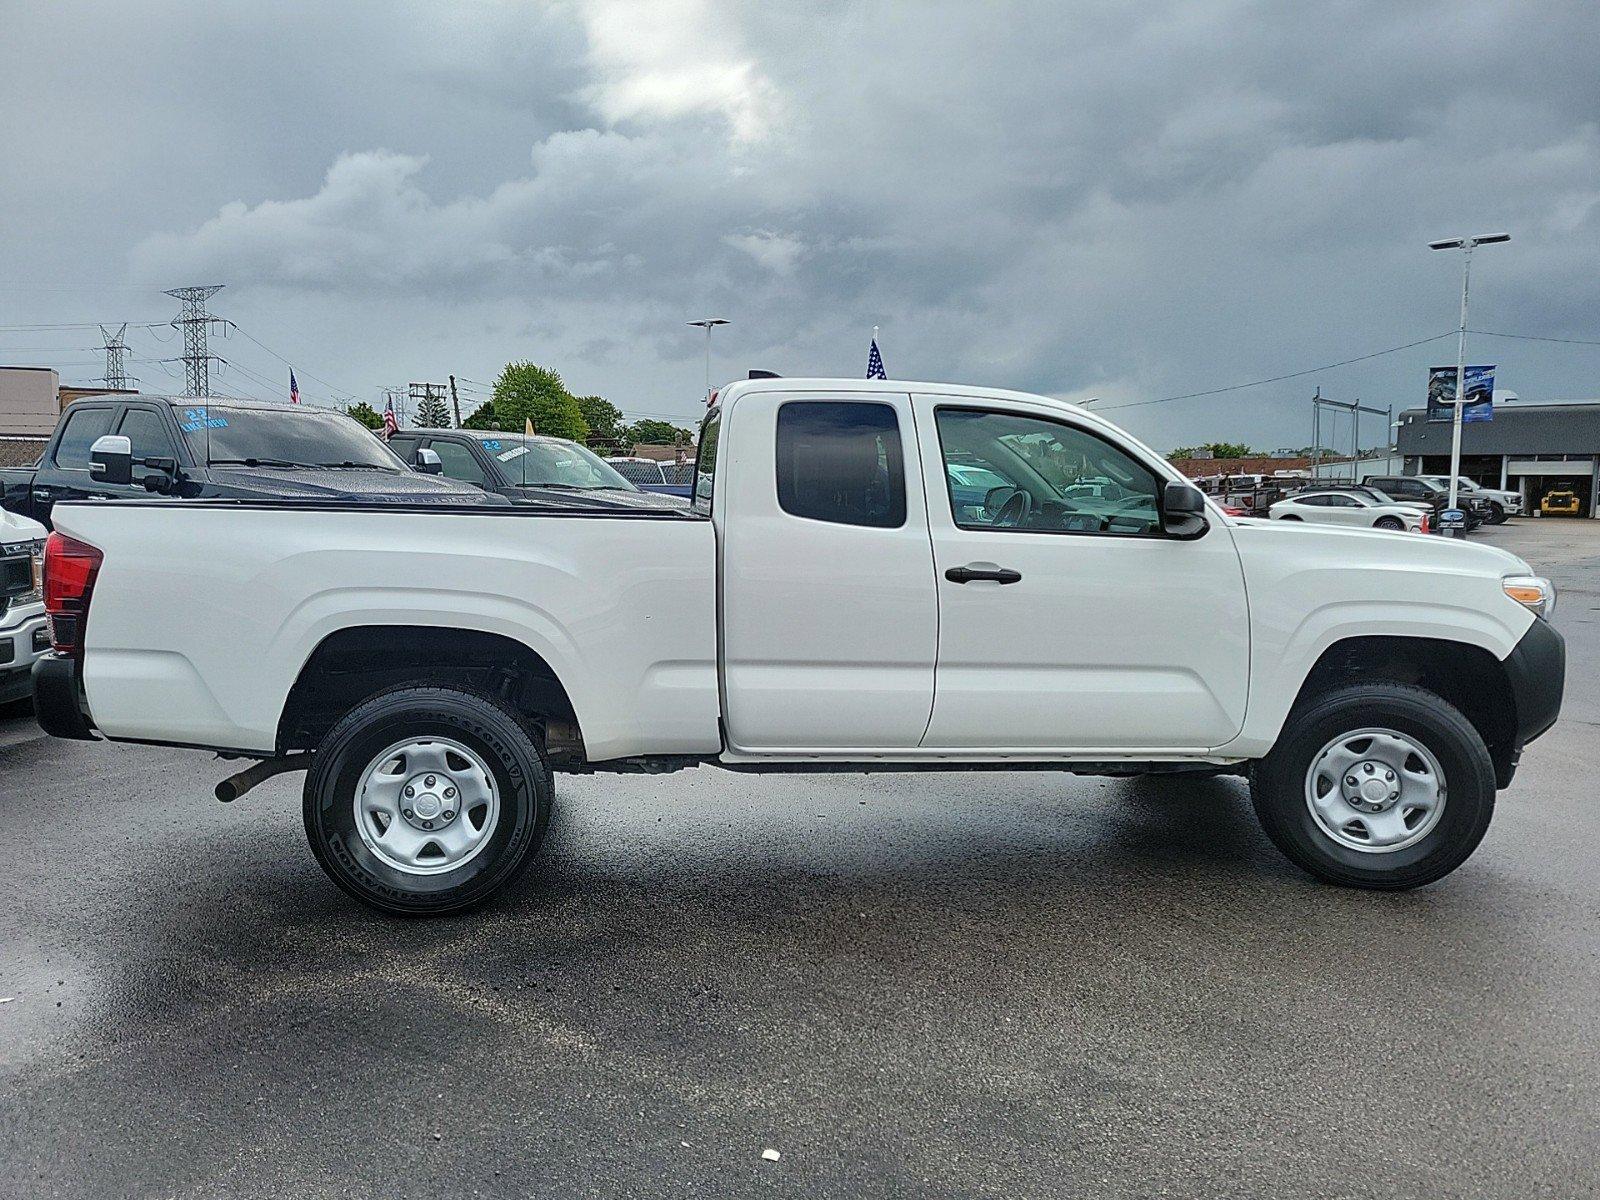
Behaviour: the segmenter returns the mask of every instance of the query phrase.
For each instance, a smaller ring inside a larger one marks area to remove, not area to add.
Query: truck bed
[[[111,738],[203,745],[260,754],[274,752],[286,697],[313,650],[334,632],[355,627],[394,627],[396,639],[419,626],[472,630],[512,639],[539,654],[566,684],[592,762],[640,754],[703,754],[719,750],[714,531],[709,521],[680,511],[568,512],[281,502],[152,500],[57,506],[57,529],[103,550],[104,558],[85,635],[84,692],[96,726]]]

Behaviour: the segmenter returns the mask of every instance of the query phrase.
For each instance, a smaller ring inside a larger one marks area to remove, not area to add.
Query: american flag
[[[298,386],[293,372],[291,368],[289,380],[289,392],[291,403],[296,404],[300,404],[300,399]]]
[[[398,431],[398,424],[393,405],[393,396],[388,399],[383,415],[385,438],[390,437]]]
[[[871,341],[869,356],[866,374],[867,379],[887,379],[883,361],[875,337]]]

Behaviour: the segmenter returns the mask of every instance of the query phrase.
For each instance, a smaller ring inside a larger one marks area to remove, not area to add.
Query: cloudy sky
[[[704,380],[694,316],[725,315],[712,367],[720,380],[757,366],[788,374],[861,375],[874,324],[892,377],[968,381],[1098,401],[1159,447],[1223,438],[1268,447],[1308,442],[1310,391],[1382,405],[1415,403],[1430,361],[1454,361],[1451,339],[1262,387],[1166,403],[1149,402],[1316,367],[1450,331],[1457,321],[1459,257],[1426,251],[1435,236],[1510,229],[1514,242],[1478,254],[1473,327],[1548,338],[1600,339],[1600,6],[1589,0],[1182,3],[643,0],[452,0],[448,3],[0,3],[6,64],[0,88],[0,361],[58,365],[69,380],[100,375],[94,330],[20,327],[129,320],[134,372],[148,389],[178,391],[168,286],[226,282],[212,308],[246,331],[214,343],[231,365],[212,377],[228,392],[282,390],[289,360],[309,400],[374,399],[382,386],[455,375],[488,382],[508,358],[531,357],[635,413],[694,417]],[[1525,399],[1600,395],[1600,347],[1481,337],[1471,352]]]

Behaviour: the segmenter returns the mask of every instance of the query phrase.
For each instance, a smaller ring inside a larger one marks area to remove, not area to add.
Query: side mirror
[[[991,515],[998,512],[999,508],[1019,490],[1011,485],[1001,485],[989,489],[985,494],[983,505],[984,511]]]
[[[442,475],[442,462],[437,452],[431,449],[423,448],[416,452],[414,463],[414,469],[420,473],[430,475]]]
[[[1163,530],[1168,536],[1185,540],[1196,538],[1204,534],[1210,528],[1204,514],[1206,506],[1204,495],[1192,485],[1176,481],[1169,481],[1164,485],[1161,498],[1161,513]]]
[[[90,477],[101,483],[126,485],[131,484],[133,464],[130,439],[126,436],[106,434],[100,437],[92,444],[90,452]]]

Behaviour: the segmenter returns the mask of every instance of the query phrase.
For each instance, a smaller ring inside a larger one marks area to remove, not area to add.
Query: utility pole
[[[422,427],[437,428],[448,426],[449,418],[448,413],[444,406],[445,385],[425,382],[413,382],[408,385],[408,398],[415,402],[418,425]]]
[[[102,334],[106,356],[106,366],[104,382],[108,388],[116,390],[127,390],[128,380],[126,373],[125,356],[127,349],[124,340],[127,325],[125,321],[114,334],[109,333],[103,325],[99,327]]]
[[[205,285],[167,290],[164,294],[174,297],[183,304],[181,315],[172,324],[182,330],[184,338],[183,362],[185,366],[187,397],[209,397],[209,363],[212,358],[208,351],[208,326],[214,319],[206,310],[206,301],[226,285]]]
[[[455,427],[460,428],[462,424],[461,411],[457,391],[456,378],[452,373],[449,377],[449,384],[455,423]]]
[[[1452,443],[1450,477],[1449,504],[1453,510],[1457,507],[1465,388],[1464,377],[1471,253],[1478,245],[1508,242],[1510,238],[1509,232],[1461,238],[1442,239],[1428,244],[1431,250],[1461,249],[1463,253],[1463,266],[1455,398],[1452,426]]]

